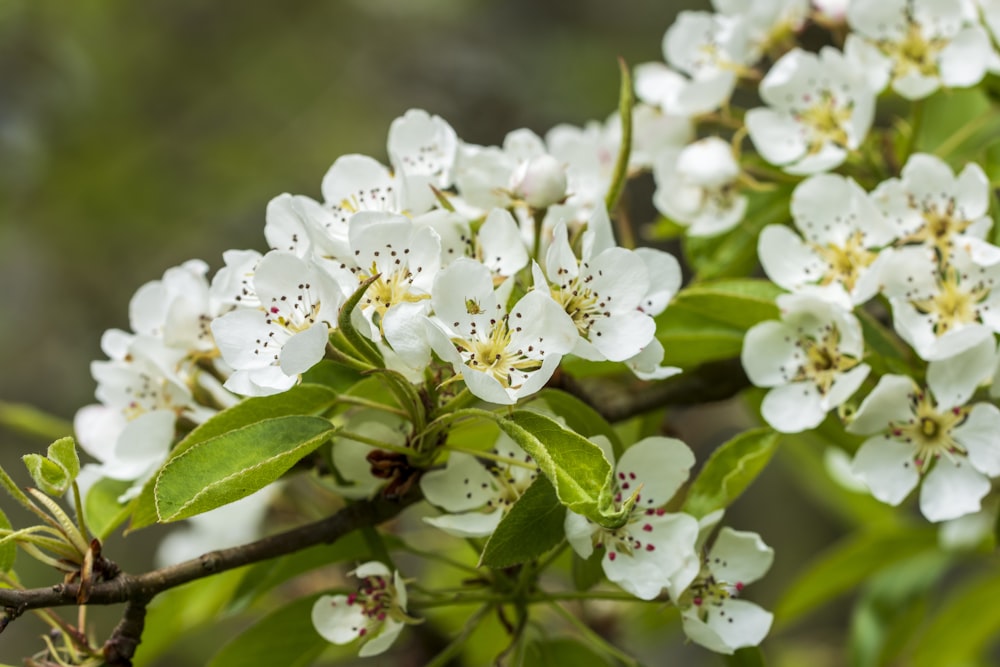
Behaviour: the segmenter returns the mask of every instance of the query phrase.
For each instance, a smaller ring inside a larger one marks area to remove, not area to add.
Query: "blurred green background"
[[[321,176],[338,155],[360,151],[386,161],[384,144],[390,121],[411,107],[422,107],[447,119],[463,140],[498,144],[507,131],[524,126],[542,133],[555,124],[605,118],[617,104],[619,54],[631,64],[662,59],[661,37],[677,11],[707,2],[570,0],[365,0],[257,2],[180,0],[0,0],[0,281],[6,296],[0,303],[0,400],[30,403],[69,420],[77,408],[94,400],[88,362],[102,357],[98,338],[109,327],[128,328],[127,303],[136,288],[190,257],[202,258],[218,269],[224,249],[263,248],[264,207],[270,198],[285,191],[318,197]],[[829,541],[834,531],[808,504],[789,503],[781,472],[768,471],[730,518],[736,527],[762,531],[779,556],[759,601],[767,604],[807,556]],[[743,425],[741,413],[727,406],[689,415],[685,434],[702,460],[707,449]],[[0,661],[15,663],[39,646],[40,626],[25,617],[0,636]],[[108,547],[128,570],[146,567],[149,547],[134,539]],[[47,444],[2,432],[3,464],[11,469],[18,456]],[[196,648],[178,646],[163,665],[202,664],[197,656],[218,637],[195,637]],[[838,642],[821,628],[808,658],[816,667],[837,662],[821,646]],[[686,659],[722,664],[717,657],[693,648]],[[52,582],[49,574],[39,573],[34,586]]]

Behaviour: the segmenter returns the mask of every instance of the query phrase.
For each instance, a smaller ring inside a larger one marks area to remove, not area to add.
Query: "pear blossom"
[[[407,593],[404,581],[398,572],[392,572],[380,561],[368,561],[350,573],[361,580],[358,591],[349,595],[323,595],[315,602],[312,611],[312,622],[318,633],[333,644],[344,645],[360,640],[359,656],[366,657],[378,655],[387,651],[405,625],[419,622],[407,613]]]
[[[775,552],[755,533],[723,527],[702,560],[698,574],[690,584],[679,589],[675,585],[669,588],[670,595],[680,611],[684,632],[693,641],[715,652],[729,654],[740,648],[757,645],[765,638],[773,620],[773,615],[752,602],[739,599],[746,585],[759,579],[771,568]],[[702,551],[705,537],[713,528],[720,515],[702,526],[698,549]]]
[[[336,325],[339,308],[345,299],[344,294],[333,280],[315,266],[286,251],[271,251],[260,260],[253,277],[253,291],[261,304],[257,308],[245,307],[231,311],[212,322],[212,330],[223,358],[235,370],[225,384],[227,389],[243,395],[257,396],[277,393],[287,390],[297,382],[299,375],[320,361],[324,356],[331,326]]]
[[[849,56],[831,47],[824,47],[818,55],[796,48],[782,56],[772,67],[762,81],[759,88],[761,97],[768,106],[749,110],[745,118],[747,131],[757,150],[766,160],[793,174],[811,174],[835,168],[845,160],[849,152],[858,148],[868,131],[874,118],[875,91],[870,88],[863,72]]]
[[[738,19],[745,24],[752,51],[756,58],[773,43],[787,37],[789,33],[797,32],[803,27],[809,14],[810,4],[808,0],[713,0],[712,4],[720,14]]]
[[[890,82],[893,90],[907,99],[919,99],[927,96],[942,86],[963,87],[975,85],[983,78],[992,55],[992,49],[987,31],[980,25],[974,4],[963,0],[944,2],[933,0],[852,0],[847,9],[847,22],[853,32],[863,37],[865,45],[875,55],[871,60]]]
[[[625,524],[615,529],[604,528],[571,511],[566,513],[565,528],[568,542],[581,558],[588,559],[595,549],[603,549],[602,568],[609,579],[640,599],[653,600],[671,582],[671,578],[693,558],[699,523],[692,516],[682,513],[669,513],[662,509],[688,477],[695,456],[681,440],[656,436],[643,439],[628,448],[615,466],[614,500],[619,507],[633,497],[635,502]],[[603,441],[607,455],[610,448]]]
[[[220,305],[220,315],[239,306],[250,307],[258,307],[260,303],[253,288],[253,276],[262,255],[254,250],[228,250],[223,253],[224,266],[218,270],[212,279],[210,289],[212,296]]]
[[[839,304],[846,309],[866,302],[878,292],[880,285],[880,268],[888,255],[879,251],[896,239],[896,230],[883,216],[856,182],[846,177],[830,174],[817,174],[800,183],[793,192],[791,203],[792,218],[802,237],[784,225],[770,225],[764,228],[758,240],[758,254],[762,267],[772,281],[790,291],[811,293]]]
[[[496,279],[503,279],[514,275],[528,264],[530,258],[516,221],[509,211],[495,207],[489,213],[475,236],[474,247],[474,257],[487,266]]]
[[[885,263],[883,273],[883,291],[892,306],[894,327],[901,337],[925,360],[946,359],[966,350],[1000,332],[1000,290],[995,289],[1000,279],[1000,263],[985,268],[975,263],[970,253],[962,247],[954,247],[947,263],[940,264],[934,252],[926,247],[914,246],[896,250]]]
[[[575,342],[577,329],[571,319],[547,293],[535,289],[524,296],[509,310],[504,306],[512,284],[509,279],[495,292],[490,269],[469,258],[459,258],[439,273],[432,288],[432,308],[435,314],[427,323],[427,334],[433,350],[461,376],[472,393],[483,400],[500,404],[513,404],[520,398],[540,390],[552,375],[564,354],[569,353]]]
[[[449,514],[423,519],[428,523],[458,537],[484,537],[492,534],[503,517],[538,476],[538,470],[532,459],[507,434],[501,434],[490,452],[495,458],[480,460],[472,455],[460,452],[451,452],[446,467],[442,470],[431,470],[420,478],[420,487],[427,501],[446,510]]]
[[[664,152],[652,166],[657,188],[652,201],[662,214],[687,227],[690,236],[707,236],[719,234],[732,228],[742,220],[746,210],[748,200],[737,184],[740,168],[733,156],[730,144],[716,136],[696,141],[681,150]]]
[[[862,403],[848,427],[849,432],[870,436],[857,451],[852,468],[878,500],[896,506],[919,484],[921,513],[930,521],[937,522],[956,518],[980,510],[982,499],[991,489],[990,478],[1000,475],[1000,446],[995,439],[1000,426],[1000,409],[988,403],[965,404],[975,386],[975,372],[970,372],[963,378],[928,374],[929,389],[920,389],[909,376],[885,375]],[[980,366],[976,361],[993,354],[993,346],[984,344],[971,357],[967,366]]]
[[[988,214],[990,193],[989,179],[978,164],[968,163],[957,176],[945,162],[936,156],[918,153],[911,156],[903,167],[900,177],[882,182],[871,194],[872,199],[896,230],[899,245],[922,245],[936,251],[942,260],[946,260],[955,246],[963,246],[975,263],[986,266],[1000,263],[1000,249],[985,240],[993,223]]]
[[[661,153],[682,147],[694,140],[694,125],[691,118],[687,116],[666,113],[655,105],[640,101],[635,104],[633,111],[633,139],[629,159],[629,167],[636,170],[651,169]],[[636,96],[642,100],[646,98],[639,89],[640,75],[640,68],[656,63],[637,66],[634,76],[636,80]],[[619,126],[621,121],[615,117]]]
[[[761,406],[762,417],[776,430],[787,433],[799,432],[818,426],[829,411],[845,402],[860,386],[871,369],[861,361],[864,345],[860,323],[853,315],[837,305],[808,294],[782,294],[776,301],[783,315],[781,321],[765,321],[750,328],[745,336],[741,356],[743,366],[751,382],[757,386],[771,388]]]
[[[422,179],[440,190],[452,186],[452,172],[458,151],[458,141],[455,131],[444,119],[420,109],[410,109],[391,123],[387,140],[389,156],[394,167],[407,175],[412,190],[428,190],[418,183]]]
[[[347,222],[350,214],[339,214],[309,197],[284,193],[270,200],[266,208],[264,234],[269,245],[272,249],[290,252],[303,259],[331,259],[336,263],[350,257]]]

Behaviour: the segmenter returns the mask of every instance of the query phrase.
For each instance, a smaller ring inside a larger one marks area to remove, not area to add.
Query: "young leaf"
[[[719,447],[712,454],[691,486],[684,505],[683,510],[699,518],[716,510],[726,508],[745,490],[767,465],[776,450],[780,435],[767,428],[761,428],[742,433]]]
[[[497,423],[536,463],[552,484],[561,504],[603,526],[616,527],[622,522],[623,516],[614,510],[611,497],[612,468],[599,447],[577,433],[568,430],[551,418],[528,410],[518,410],[506,418],[497,418]]]
[[[565,535],[564,526],[565,508],[560,504],[552,485],[546,477],[540,475],[514,504],[500,522],[484,548],[480,564],[493,568],[503,568],[531,561],[559,543]]]
[[[878,532],[854,534],[824,553],[807,568],[787,590],[775,609],[776,624],[786,625],[795,621],[808,612],[857,586],[876,572],[903,559],[912,557],[919,552],[936,549],[937,540],[936,531],[932,526],[897,530],[884,529]]]
[[[66,492],[71,484],[71,480],[66,471],[62,466],[41,455],[35,454],[23,455],[22,459],[36,486],[50,496],[60,496]]]
[[[305,383],[296,386],[285,392],[270,396],[248,398],[218,413],[191,431],[171,452],[171,460],[197,444],[231,431],[271,418],[293,415],[320,415],[333,406],[337,398],[337,393],[326,386]],[[158,519],[156,511],[154,492],[155,476],[143,486],[140,494],[130,505],[131,521],[126,533],[156,523]]]
[[[719,280],[693,284],[679,292],[666,313],[683,310],[695,313],[711,321],[744,331],[761,321],[779,318],[779,310],[775,303],[776,297],[782,293],[781,289],[769,281],[758,279],[736,279],[732,280]],[[669,315],[665,314],[664,318],[669,320]]]
[[[80,469],[80,464],[75,442],[72,437],[67,436],[53,442],[48,448],[47,453],[47,457],[62,467],[66,472],[71,483],[78,476]]]
[[[211,660],[208,667],[245,667],[249,665],[280,665],[284,667],[308,667],[330,644],[316,631],[310,620],[312,608],[319,596],[308,596],[294,601],[266,616],[224,646]]]
[[[11,570],[15,562],[16,554],[16,544],[13,540],[0,545],[0,573],[5,573]],[[4,512],[0,509],[0,529],[7,530],[12,530],[12,525]]]
[[[211,510],[249,495],[273,482],[303,457],[314,450],[335,432],[330,422],[324,418],[304,416],[289,416],[265,420],[196,444],[168,461],[157,475],[154,492],[157,514],[161,522],[175,521]]]
[[[555,414],[564,419],[568,427],[587,438],[599,435],[606,437],[611,443],[616,455],[620,455],[625,447],[614,428],[593,408],[571,394],[555,389],[544,389],[535,396],[542,400]]]
[[[131,482],[103,478],[90,487],[84,500],[84,514],[88,528],[93,535],[103,540],[129,517],[130,507],[119,503],[118,498],[132,486]]]

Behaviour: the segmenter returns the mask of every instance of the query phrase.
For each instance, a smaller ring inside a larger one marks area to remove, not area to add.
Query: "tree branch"
[[[600,383],[575,378],[565,373],[557,373],[548,385],[570,393],[589,405],[610,422],[618,422],[654,409],[667,406],[692,405],[727,399],[750,385],[739,358],[734,358],[706,363],[694,369],[656,383],[633,383],[629,384],[609,383],[602,377]]]
[[[333,542],[364,525],[377,525],[395,516],[406,507],[419,499],[419,494],[413,493],[394,502],[381,498],[353,503],[328,518],[246,544],[210,552],[191,560],[137,575],[122,573],[112,579],[91,584],[87,605],[106,605],[122,603],[134,603],[133,616],[133,628],[139,613],[138,606],[143,607],[159,593],[192,581],[254,563],[292,553],[311,546]],[[74,582],[27,590],[0,589],[0,607],[6,608],[8,616],[15,617],[28,610],[46,607],[76,606],[80,584]],[[127,610],[123,624],[127,622],[131,611]]]

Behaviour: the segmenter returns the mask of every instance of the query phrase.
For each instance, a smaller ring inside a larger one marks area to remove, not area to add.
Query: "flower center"
[[[430,298],[429,294],[415,294],[410,288],[414,279],[414,275],[407,266],[403,265],[393,272],[382,272],[379,278],[369,287],[362,305],[363,308],[372,308],[377,315],[379,323],[389,308],[395,304],[403,302],[415,303]],[[379,270],[373,261],[369,275],[375,275]],[[359,283],[367,277],[359,274]]]
[[[854,288],[863,269],[867,268],[876,259],[877,254],[866,249],[863,244],[863,232],[857,230],[848,238],[843,246],[812,244],[812,249],[828,266],[826,273],[820,279],[820,285],[828,285],[832,283],[841,283],[850,293]]]
[[[802,96],[806,106],[794,114],[795,118],[810,130],[807,151],[811,155],[819,152],[829,143],[848,148],[849,140],[847,130],[853,111],[853,101],[849,100],[843,103],[828,89],[818,91],[817,100],[810,92]]]
[[[944,272],[944,276],[938,279],[938,291],[930,297],[912,301],[913,305],[920,313],[934,315],[933,330],[936,336],[940,336],[963,325],[976,322],[979,318],[978,304],[987,298],[990,291],[987,285],[980,282],[972,283],[965,281],[954,266],[948,266]]]
[[[908,22],[906,33],[901,40],[895,41],[887,39],[879,40],[876,45],[882,53],[892,59],[893,65],[892,78],[896,79],[914,73],[927,77],[934,77],[938,75],[938,68],[937,59],[938,55],[948,44],[948,40],[941,38],[929,38],[924,35],[919,25],[911,19]]]
[[[808,380],[813,382],[821,394],[825,394],[830,390],[838,376],[854,367],[859,363],[858,359],[842,353],[839,349],[840,335],[837,327],[830,325],[824,329],[823,335],[819,339],[809,336],[802,336],[796,344],[801,348],[804,355],[804,359],[791,381],[799,381]]]
[[[927,466],[942,455],[950,457],[964,456],[968,453],[952,436],[953,430],[964,422],[968,415],[968,409],[955,407],[943,412],[938,411],[934,401],[927,392],[915,392],[909,396],[913,416],[905,423],[892,423],[888,436],[913,445],[915,449],[913,460],[916,467],[921,473],[926,472]]]
[[[521,349],[511,350],[512,332],[509,327],[507,315],[500,320],[493,320],[489,336],[484,339],[477,336],[470,340],[455,337],[452,341],[466,365],[475,370],[490,374],[505,388],[517,389],[521,386],[528,373],[538,370],[542,365],[541,359],[527,357],[528,353],[544,354],[542,349],[536,349],[532,344],[525,350]]]

